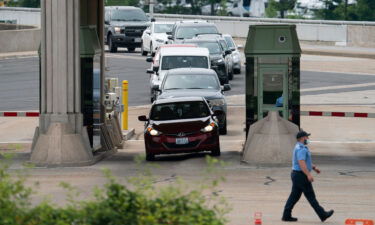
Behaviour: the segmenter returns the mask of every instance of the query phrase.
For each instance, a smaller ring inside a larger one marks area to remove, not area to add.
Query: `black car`
[[[105,7],[105,41],[108,45],[110,52],[117,52],[117,47],[126,47],[129,52],[133,52],[137,47],[141,47],[142,43],[142,35],[144,30],[151,24],[149,19],[142,9],[136,7],[126,6],[111,6],[109,7]]]
[[[217,116],[220,129],[220,134],[227,134],[227,122],[226,118],[227,112],[227,104],[223,92],[231,89],[228,83],[221,87],[215,71],[210,69],[196,68],[180,68],[169,70],[166,74],[160,87],[158,86],[154,87],[159,93],[157,99],[166,99],[178,97],[204,97],[209,104],[212,110]]]
[[[209,38],[205,39],[199,38],[195,38],[193,39],[184,40],[183,44],[184,43],[188,43],[195,44],[199,47],[204,47],[208,49],[210,54],[211,68],[216,71],[217,74],[221,84],[227,84],[229,83],[230,65],[228,64],[228,60],[226,60],[226,56],[231,54],[231,50],[225,50],[218,39],[214,38]]]
[[[168,40],[169,38],[169,43],[181,43],[186,39],[190,39],[195,37],[196,35],[201,34],[219,34],[219,32],[215,24],[206,22],[207,21],[178,21],[180,22],[176,22],[172,30],[173,31],[169,33]]]

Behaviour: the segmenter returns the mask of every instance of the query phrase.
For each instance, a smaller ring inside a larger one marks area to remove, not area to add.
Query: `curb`
[[[0,60],[7,59],[15,59],[25,57],[37,57],[38,55],[37,51],[30,51],[28,52],[12,52],[4,53],[0,53]]]
[[[362,58],[375,59],[375,54],[366,53],[350,52],[346,52],[330,51],[318,50],[306,49],[302,49],[302,53],[300,54],[313,55],[332,56],[343,57]]]
[[[126,141],[130,139],[134,136],[135,132],[135,130],[136,129],[132,128],[128,130],[124,130],[122,131],[123,133],[123,137],[124,141]]]

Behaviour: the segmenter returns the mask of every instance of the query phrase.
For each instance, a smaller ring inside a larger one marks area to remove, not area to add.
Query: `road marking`
[[[324,87],[312,88],[301,89],[301,92],[315,91],[328,90],[337,89],[341,89],[354,88],[361,87],[374,86],[375,84],[375,83],[367,83],[365,84],[359,84],[347,85],[331,86]]]
[[[106,58],[117,58],[132,59],[146,61],[146,59],[144,57],[140,56],[134,56],[122,55],[110,54],[106,54]]]
[[[359,140],[343,141],[332,141],[326,140],[328,141],[321,140],[323,141],[316,140],[312,140],[309,142],[313,143],[317,143],[332,144],[356,144],[371,143],[375,143],[375,140]]]

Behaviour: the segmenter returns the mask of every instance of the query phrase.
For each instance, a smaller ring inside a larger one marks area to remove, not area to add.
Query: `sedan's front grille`
[[[187,144],[180,145],[173,143],[164,143],[164,145],[168,148],[172,149],[187,148],[191,148],[196,147],[199,143],[199,139],[198,141],[194,141],[190,142]]]
[[[168,136],[178,137],[182,137],[192,135],[197,133],[200,131],[196,131],[194,132],[180,132],[178,133],[164,134]]]

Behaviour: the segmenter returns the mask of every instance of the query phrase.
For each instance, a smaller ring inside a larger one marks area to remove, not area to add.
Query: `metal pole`
[[[124,108],[123,112],[122,113],[122,129],[124,130],[128,130],[128,82],[127,80],[123,80],[122,83],[122,101]]]
[[[154,1],[156,0],[150,0],[149,5],[149,13],[151,18],[153,18],[154,10]]]
[[[240,0],[238,8],[239,8],[240,13],[240,17],[243,17],[243,11],[244,7],[243,4],[243,0]]]

